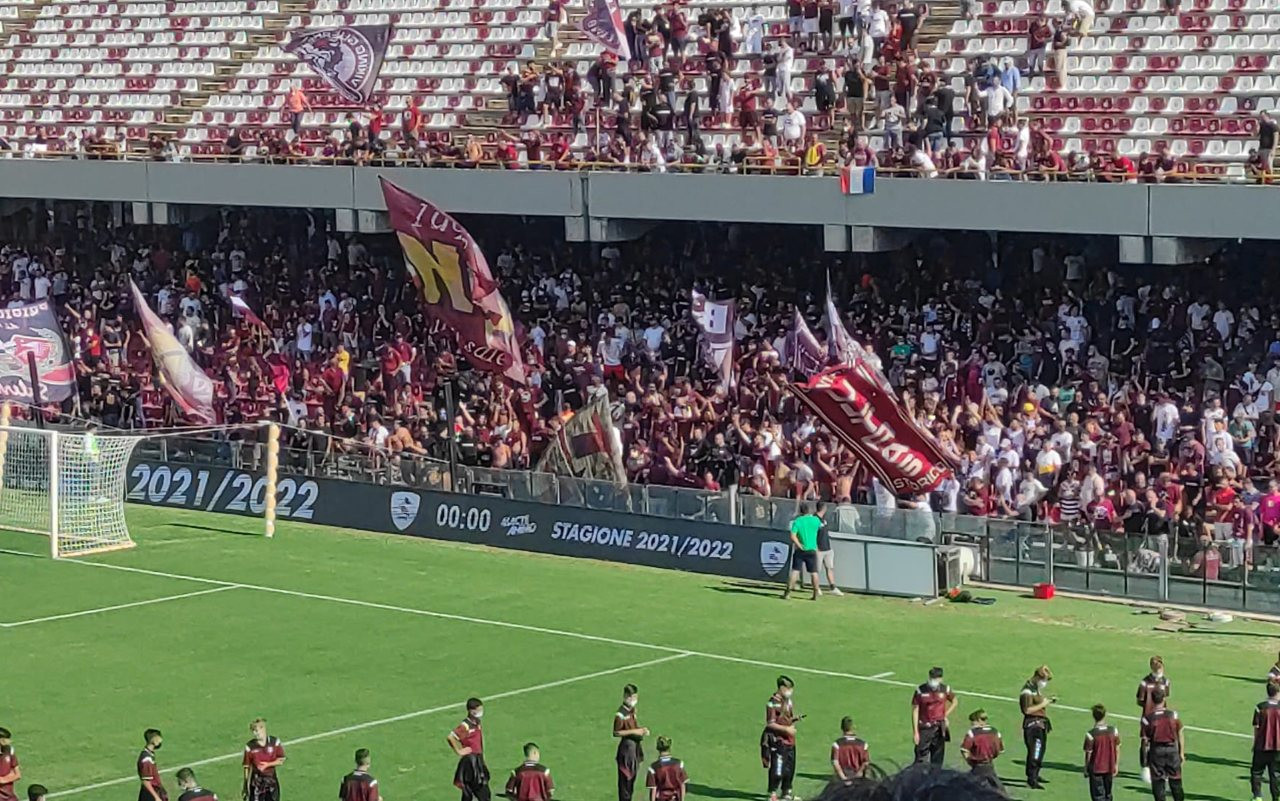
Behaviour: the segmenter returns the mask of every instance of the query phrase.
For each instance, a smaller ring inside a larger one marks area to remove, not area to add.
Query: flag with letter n
[[[841,192],[846,195],[873,194],[875,186],[875,168],[868,166],[846,166],[841,169],[840,176]]]
[[[391,36],[391,24],[367,26],[352,26],[295,33],[283,48],[307,65],[347,101],[363,106],[370,102]]]
[[[606,397],[598,396],[565,422],[551,440],[535,469],[540,472],[547,472],[581,478],[611,481],[621,486],[626,484],[626,474],[622,461],[621,440],[614,427],[610,406]]]
[[[734,335],[736,316],[736,302],[732,300],[724,301],[712,301],[696,290],[692,290],[691,314],[700,331],[699,348],[705,363],[718,374],[721,386],[728,390],[734,383]]]
[[[486,259],[475,241],[464,227],[442,209],[382,178],[381,184],[391,224],[400,243],[409,275],[420,291],[429,317],[456,335],[459,347],[470,363],[478,369],[501,374],[517,384],[527,383],[525,369],[517,341],[514,321]]]

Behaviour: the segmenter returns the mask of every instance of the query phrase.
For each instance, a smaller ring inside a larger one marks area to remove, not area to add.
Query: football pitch
[[[1150,798],[1139,778],[1135,689],[1153,653],[1165,657],[1173,702],[1187,726],[1186,797],[1199,800],[1248,798],[1249,722],[1280,641],[1275,625],[1244,621],[1177,634],[1155,631],[1156,617],[1123,606],[1064,599],[1037,601],[1012,593],[978,592],[998,599],[993,606],[917,602],[861,596],[782,602],[774,585],[281,522],[273,541],[260,537],[261,520],[130,506],[134,550],[59,562],[38,556],[45,543],[29,535],[0,532],[0,651],[3,655],[0,725],[12,729],[26,782],[42,782],[59,798],[122,799],[137,797],[134,764],[146,727],[160,727],[166,739],[158,758],[173,798],[175,770],[194,765],[202,783],[226,799],[239,798],[241,753],[251,719],[262,715],[288,748],[281,779],[285,801],[332,798],[358,746],[372,749],[374,774],[389,801],[454,799],[454,758],[444,740],[472,694],[485,699],[486,757],[499,789],[526,741],[536,741],[566,801],[608,801],[616,797],[611,725],[624,683],[639,685],[638,718],[654,738],[668,734],[689,772],[692,799],[752,799],[765,795],[758,745],[765,703],[780,672],[794,677],[799,713],[797,793],[815,796],[829,774],[829,749],[842,715],[852,715],[876,762],[890,770],[911,760],[909,696],[936,663],[960,697],[947,764],[960,767],[959,735],[969,712],[982,706],[1005,735],[1006,752],[997,765],[1013,797],[1063,801],[1088,797],[1080,766],[1089,705],[1105,702],[1124,738],[1116,798]],[[1033,668],[1050,664],[1058,697],[1047,753],[1045,792],[1023,788],[1020,721],[1015,698]]]

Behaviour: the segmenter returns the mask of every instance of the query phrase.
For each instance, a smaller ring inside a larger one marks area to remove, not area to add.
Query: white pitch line
[[[694,654],[681,652],[646,661],[588,673],[518,689],[482,696],[486,702],[519,696],[624,672],[637,670],[688,657]],[[303,743],[315,741],[435,714],[464,706],[467,701],[464,700],[333,729],[287,740],[291,748]],[[68,796],[138,781],[135,775],[77,787],[48,794],[48,798]],[[183,767],[199,767],[211,764],[241,759],[245,753],[241,750],[236,752],[184,763]],[[179,769],[173,766],[160,772],[171,773]]]
[[[114,611],[140,607],[222,592],[239,588],[232,585],[215,587],[209,589],[115,605],[11,622],[0,623],[0,628],[13,628],[41,623],[64,620]]]
[[[885,679],[891,677],[895,675],[895,673],[891,671],[888,671],[868,677],[873,680],[878,680]]]
[[[236,587],[290,596],[443,619],[570,638],[586,641],[634,647],[746,665],[915,689],[919,684],[896,679],[780,663],[603,636],[429,610],[259,585],[232,582],[105,563],[75,560],[69,563],[229,587]],[[1184,725],[1184,730],[1240,739],[1254,739],[1252,734]],[[956,690],[956,695],[1008,703],[1018,703],[1018,698],[965,690]],[[1091,712],[1088,708],[1056,704],[1053,709],[1083,713]],[[1139,721],[1138,717],[1109,712],[1109,717],[1122,720]]]

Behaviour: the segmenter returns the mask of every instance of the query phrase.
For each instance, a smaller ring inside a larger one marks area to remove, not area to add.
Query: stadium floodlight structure
[[[12,426],[8,404],[0,404],[0,528],[46,536],[49,540],[49,553],[53,558],[72,557],[130,548],[135,545],[128,532],[125,511],[126,478],[133,449],[148,436],[123,432],[71,431]],[[266,537],[274,536],[275,521],[279,426],[269,425],[264,512]]]

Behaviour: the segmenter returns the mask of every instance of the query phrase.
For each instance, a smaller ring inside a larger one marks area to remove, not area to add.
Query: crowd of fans
[[[767,23],[761,14],[706,9],[692,16],[680,2],[656,5],[647,17],[636,9],[626,19],[625,36],[633,57],[628,63],[605,50],[582,75],[575,61],[560,58],[565,5],[557,0],[546,11],[546,34],[552,45],[551,58],[510,68],[499,78],[508,103],[503,127],[481,135],[430,128],[417,99],[397,115],[382,107],[349,113],[319,141],[309,138],[303,124],[312,103],[297,83],[286,89],[280,106],[289,128],[234,128],[224,135],[222,155],[234,161],[301,162],[549,169],[616,169],[829,174],[844,166],[871,167],[890,175],[1005,180],[1090,180],[1110,182],[1185,182],[1217,177],[1222,166],[1190,161],[1163,142],[1142,154],[1067,149],[1043,120],[1019,116],[1018,101],[1026,80],[1043,76],[1049,87],[1064,87],[1072,44],[1090,35],[1095,13],[1090,0],[1067,0],[1061,18],[1037,14],[1025,21],[1026,48],[1022,57],[974,57],[959,83],[940,74],[933,58],[919,52],[917,38],[930,13],[927,4],[910,0],[787,0],[787,35],[766,40]],[[162,161],[182,158],[174,140],[156,136],[137,142],[95,134],[56,140],[39,127],[22,149],[31,156],[58,150],[87,158],[110,158],[126,152]],[[1243,172],[1250,181],[1271,182],[1278,125],[1265,110],[1257,120],[1257,145],[1248,152]],[[972,19],[975,4],[967,1],[961,11]]]
[[[1184,272],[1120,266],[1098,241],[937,233],[900,252],[863,256],[824,255],[795,232],[763,226],[667,226],[635,243],[602,246],[568,245],[536,223],[473,222],[522,331],[531,384],[513,388],[460,362],[445,336],[434,331],[388,237],[369,242],[333,233],[318,215],[227,211],[185,229],[117,227],[84,210],[40,236],[40,246],[12,243],[0,251],[0,299],[52,298],[64,313],[77,358],[81,392],[74,413],[117,428],[182,424],[157,387],[125,288],[132,276],[216,382],[218,415],[228,424],[274,416],[292,426],[288,444],[322,462],[350,452],[397,462],[411,456],[449,457],[445,385],[454,390],[456,455],[464,465],[529,469],[561,422],[594,395],[609,397],[622,438],[629,481],[717,490],[732,485],[757,496],[887,503],[841,443],[800,409],[788,392],[787,332],[794,304],[822,332],[823,277],[829,270],[846,324],[876,356],[905,403],[960,464],[955,477],[930,497],[898,500],[939,511],[1060,523],[1087,560],[1108,558],[1106,536],[1120,532],[1170,535],[1170,553],[1213,561],[1196,568],[1213,575],[1280,537],[1280,431],[1274,418],[1280,384],[1280,304],[1273,300],[1277,255],[1271,250],[1234,245]],[[693,286],[713,296],[737,298],[736,386],[726,391],[698,357],[698,334],[688,312]],[[241,295],[266,323],[269,333],[230,313],[229,294]],[[1222,553],[1195,544],[1201,536],[1233,543]]]

